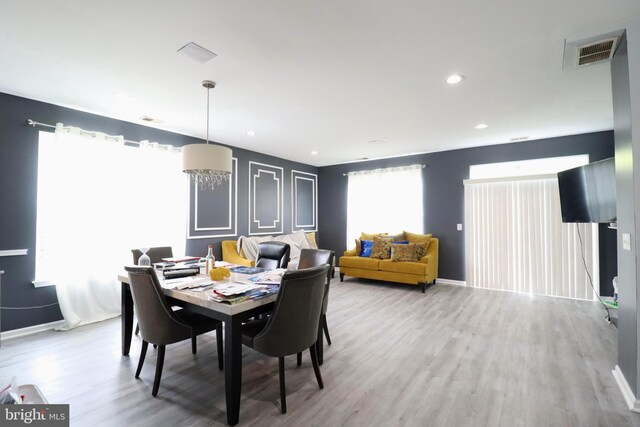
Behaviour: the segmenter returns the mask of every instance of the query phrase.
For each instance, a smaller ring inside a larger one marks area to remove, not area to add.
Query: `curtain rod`
[[[54,129],[57,127],[54,125],[38,122],[31,119],[26,119],[26,124],[35,128],[37,126]],[[140,146],[142,142],[127,140],[125,138],[124,142],[127,143],[136,145]]]
[[[362,171],[352,171],[348,173],[343,173],[342,176],[348,176],[349,173],[354,172],[364,172]],[[397,166],[399,167],[382,168],[380,169],[388,169],[399,168],[406,167],[404,166]],[[423,164],[419,166],[423,167],[422,168],[422,169],[426,168],[427,165]],[[411,166],[413,165],[408,165]]]

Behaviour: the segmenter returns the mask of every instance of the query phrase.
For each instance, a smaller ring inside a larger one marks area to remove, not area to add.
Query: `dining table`
[[[234,304],[214,301],[208,298],[208,292],[185,289],[179,289],[163,280],[162,272],[158,270],[157,274],[163,290],[169,303],[200,314],[222,321],[224,325],[224,374],[227,423],[232,426],[237,424],[239,420],[242,376],[242,324],[250,318],[272,310],[277,297],[277,293],[260,298]],[[134,313],[134,304],[129,284],[129,276],[124,272],[118,275],[118,280],[121,284],[121,305],[122,355],[128,357],[132,341]],[[233,273],[232,278],[239,283],[245,282],[243,275]],[[193,279],[208,278],[203,273]]]

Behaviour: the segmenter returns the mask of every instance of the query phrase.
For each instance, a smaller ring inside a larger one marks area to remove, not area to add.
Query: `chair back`
[[[286,268],[289,262],[290,250],[290,245],[282,242],[275,241],[259,242],[258,248],[258,252],[255,265],[257,267],[269,269],[269,270],[277,268]]]
[[[335,252],[330,250],[314,249],[302,249],[300,253],[298,268],[301,269],[313,267],[326,264],[332,267],[335,256]],[[328,306],[328,299],[331,277],[331,269],[329,269],[327,273],[327,277],[325,293],[323,300],[322,310],[322,314],[326,314]]]
[[[149,257],[152,264],[155,263],[162,262],[162,258],[169,258],[173,257],[172,247],[168,246],[169,247],[151,247],[146,253]],[[133,264],[137,265],[140,257],[142,256],[142,252],[138,249],[132,249],[131,251],[133,255]]]
[[[274,310],[263,330],[254,339],[254,349],[269,356],[278,357],[299,353],[309,348],[316,342],[327,273],[330,265],[324,264],[317,267],[287,272],[283,275]]]
[[[142,338],[147,342],[158,345],[167,345],[190,338],[192,334],[192,328],[179,319],[174,313],[163,292],[153,267],[129,266],[124,268],[128,272],[130,285]]]

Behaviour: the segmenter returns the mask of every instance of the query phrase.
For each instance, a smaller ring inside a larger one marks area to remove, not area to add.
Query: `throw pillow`
[[[391,246],[394,240],[390,237],[382,237],[374,236],[373,241],[373,247],[371,253],[371,258],[385,259],[389,259],[391,255]]]
[[[416,246],[416,254],[419,260],[425,256],[426,256],[428,248],[430,242],[428,241],[425,243],[414,243]]]
[[[392,244],[391,255],[391,262],[416,262],[419,260],[418,255],[416,251],[418,244],[412,243],[405,244]]]
[[[362,240],[360,241],[361,245],[361,251],[358,256],[365,257],[371,257],[372,250],[374,241],[370,240]]]
[[[355,239],[355,247],[356,255],[359,256],[361,252],[361,243],[360,239]]]
[[[404,231],[396,235],[394,235],[388,236],[393,238],[394,243],[407,240],[406,236]]]

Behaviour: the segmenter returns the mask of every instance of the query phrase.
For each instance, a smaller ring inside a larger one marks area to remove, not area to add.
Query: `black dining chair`
[[[159,346],[158,348],[155,377],[152,392],[152,397],[157,395],[161,378],[166,346],[184,340],[191,339],[193,355],[197,350],[197,335],[211,331],[216,329],[216,335],[219,369],[223,370],[222,322],[196,313],[183,310],[174,313],[165,297],[153,267],[134,266],[125,268],[129,276],[131,291],[143,341],[135,378],[139,378],[149,343]]]
[[[335,252],[330,250],[316,249],[302,249],[299,256],[298,269],[302,269],[309,268],[325,264],[332,266],[335,256]],[[327,311],[331,277],[331,271],[327,273],[325,292],[323,299],[320,321],[318,332],[317,349],[319,366],[323,364],[323,353],[322,349],[323,331],[328,343],[331,346],[331,339],[329,334],[326,316]],[[302,354],[298,352],[297,359],[297,364],[301,367],[302,359]]]
[[[290,245],[282,242],[274,241],[259,242],[255,266],[258,267],[270,270],[278,268],[287,268],[290,254]]]
[[[163,247],[150,247],[146,253],[150,260],[151,264],[162,262],[162,258],[169,258],[173,257],[172,246],[165,246]],[[133,265],[138,265],[139,258],[144,254],[138,249],[133,249],[131,250],[133,257]],[[134,334],[137,335],[139,334],[139,325],[136,325],[136,328]],[[180,307],[175,307],[174,310],[179,308]]]
[[[286,396],[284,362],[285,356],[296,354],[305,350],[309,349],[315,375],[320,389],[324,388],[315,348],[317,339],[318,329],[329,265],[325,264],[317,267],[287,272],[283,275],[273,313],[267,318],[257,319],[242,325],[242,339],[244,344],[265,355],[279,358],[279,368],[281,407],[281,412],[286,414]]]
[[[162,258],[169,258],[173,257],[172,246],[167,246],[165,247],[151,247],[146,253],[149,258],[150,258],[151,264],[162,262]],[[139,258],[142,256],[142,252],[138,249],[132,249],[131,251],[133,255],[133,264],[137,266]]]

